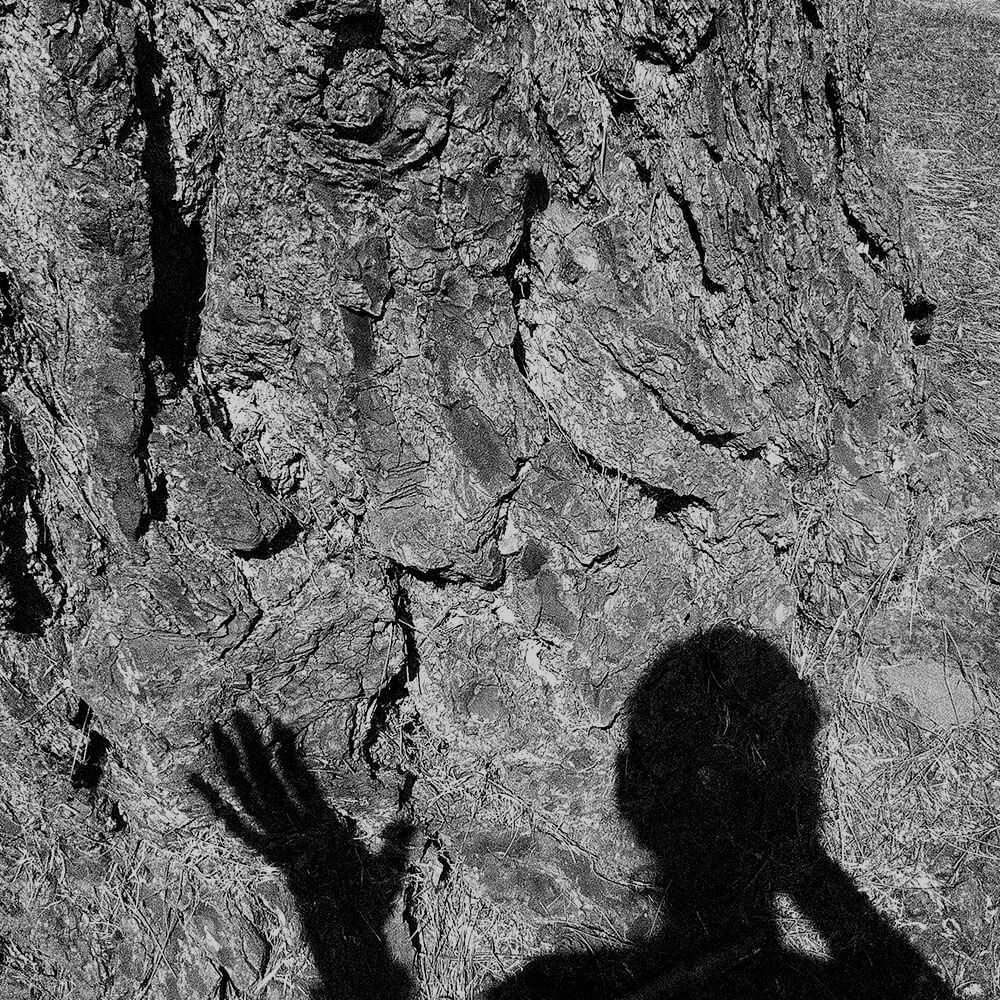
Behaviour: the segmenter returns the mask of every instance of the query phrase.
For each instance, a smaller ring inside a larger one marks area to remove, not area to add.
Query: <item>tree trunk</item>
[[[293,0],[287,3],[17,0],[2,8],[0,247],[3,406],[2,533],[5,793],[23,828],[65,844],[58,890],[40,883],[5,917],[27,996],[43,996],[41,982],[71,982],[73,997],[190,996],[268,981],[266,996],[306,996],[315,978],[285,881],[212,820],[220,754],[250,752],[249,739],[209,729],[238,709],[258,728],[274,717],[300,738],[325,793],[361,825],[346,837],[369,842],[401,805],[416,825],[404,890],[386,924],[388,945],[427,996],[468,996],[548,946],[580,946],[565,927],[600,926],[625,938],[637,932],[634,862],[606,787],[624,700],[661,644],[723,620],[775,637],[832,625],[905,561],[921,502],[910,481],[921,419],[912,346],[929,335],[934,306],[869,114],[866,86],[870,4],[805,0],[596,0],[516,4],[485,0]]]

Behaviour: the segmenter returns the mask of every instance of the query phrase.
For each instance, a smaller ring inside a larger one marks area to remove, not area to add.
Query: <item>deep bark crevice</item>
[[[289,548],[298,540],[303,530],[302,524],[293,517],[271,538],[266,540],[252,550],[244,551],[237,551],[237,555],[247,559],[262,560],[270,558]]]
[[[707,262],[707,249],[701,229],[690,202],[679,188],[666,183],[665,189],[679,208],[689,233],[700,263],[703,285],[708,292],[716,293],[725,291],[725,286],[713,278],[710,273]]]
[[[377,360],[377,351],[374,341],[371,316],[345,306],[341,306],[340,311],[345,333],[352,350],[354,369],[359,377],[366,377],[371,374]]]
[[[935,315],[937,307],[936,303],[924,297],[918,297],[904,305],[904,318],[911,326],[911,340],[916,346],[921,346],[929,342],[933,335]]]
[[[871,261],[879,263],[885,261],[888,256],[888,251],[880,245],[868,230],[864,223],[852,210],[845,199],[842,203],[843,215],[848,225],[856,236],[859,243],[864,247],[866,254]]]
[[[844,158],[846,147],[846,139],[843,106],[843,99],[839,83],[833,69],[828,69],[824,78],[824,93],[830,112],[834,132],[835,148],[838,164]]]
[[[711,509],[711,505],[705,499],[692,494],[680,494],[671,489],[653,484],[641,478],[605,463],[592,454],[574,445],[574,451],[581,457],[588,468],[606,478],[620,480],[637,489],[640,494],[655,503],[654,518],[658,520],[667,520],[686,509],[692,508]]]
[[[0,269],[0,327],[6,331],[12,331],[21,313],[20,302],[13,276],[10,272]]]
[[[800,0],[800,7],[806,19],[814,30],[822,30],[824,26],[816,4],[813,0]]]
[[[149,219],[149,250],[152,273],[151,295],[140,317],[145,383],[142,419],[135,453],[144,476],[147,499],[146,509],[137,528],[137,536],[143,535],[152,521],[164,519],[167,496],[165,481],[150,482],[148,470],[148,441],[154,419],[162,400],[176,397],[190,382],[192,365],[196,356],[207,280],[207,247],[199,214],[186,220],[179,199],[178,178],[172,155],[173,138],[171,128],[172,97],[169,85],[163,80],[165,64],[151,37],[140,31],[135,35],[135,105],[146,132],[139,166],[147,187]]]
[[[404,575],[410,572],[400,564],[390,561],[386,571],[386,579],[393,611],[393,624],[398,628],[402,643],[402,654],[400,667],[386,680],[372,696],[369,705],[368,721],[360,743],[360,755],[373,774],[377,772],[380,766],[375,753],[376,744],[393,716],[398,712],[398,706],[407,696],[409,683],[416,679],[420,671],[420,655],[416,640],[409,595],[403,581]]]
[[[172,155],[173,138],[170,121],[172,97],[169,85],[163,80],[164,62],[151,39],[139,32],[136,37],[135,101],[146,132],[140,168],[147,185],[150,220],[149,245],[153,274],[151,297],[141,317],[147,369],[155,396],[151,401],[154,411],[160,397],[170,398],[188,385],[197,350],[208,267],[206,244],[200,216],[185,218],[180,200],[177,174]]]
[[[147,517],[149,521],[165,522],[167,518],[168,504],[168,492],[165,474],[161,472],[150,478],[147,491]]]
[[[684,418],[674,410],[666,405],[660,393],[656,395],[661,408],[676,425],[676,426],[695,439],[698,443],[714,449],[722,449],[737,439],[738,435],[732,432],[717,432],[707,431],[699,428]],[[752,452],[747,452],[742,457],[753,457]]]
[[[550,198],[550,191],[546,178],[540,171],[527,174],[524,184],[524,200],[522,228],[518,242],[509,260],[501,271],[510,288],[512,307],[515,319],[515,326],[511,347],[512,357],[521,376],[527,381],[528,373],[525,348],[519,312],[520,303],[531,296],[531,270],[533,263],[531,244],[531,228],[534,217],[547,208]]]
[[[616,120],[636,112],[638,108],[638,99],[634,93],[626,87],[620,86],[610,79],[606,73],[602,73],[597,77],[596,82],[607,102],[612,115]]]
[[[83,734],[84,742],[81,749],[74,756],[70,778],[72,786],[76,789],[96,789],[103,778],[111,746],[110,741],[94,728],[94,720],[93,713],[88,703],[81,698],[74,713],[68,716],[68,723]]]
[[[343,68],[346,56],[352,51],[363,49],[383,49],[382,36],[385,25],[384,15],[378,8],[367,12],[351,15],[340,21],[336,28],[336,39],[327,56],[328,67],[338,70]]]
[[[681,72],[696,61],[698,57],[707,51],[718,35],[719,14],[715,14],[708,23],[703,32],[694,45],[679,54],[673,53],[665,49],[658,38],[647,36],[639,39],[635,47],[636,59],[653,64],[666,66],[673,73]]]
[[[0,475],[0,567],[6,592],[6,626],[14,632],[24,635],[41,635],[56,609],[40,585],[39,576],[48,575],[52,584],[59,587],[60,577],[55,558],[53,545],[37,503],[39,485],[33,470],[33,460],[18,422],[7,410],[0,410],[0,425],[3,435],[2,461],[3,465]],[[34,543],[29,538],[28,521],[34,525]],[[40,574],[39,562],[44,568]]]
[[[654,515],[654,520],[671,522],[676,520],[678,515],[687,510],[693,508],[707,509],[705,502],[695,495],[689,494],[678,494],[673,491],[646,485],[640,491],[655,502]]]
[[[526,357],[526,350],[524,342],[523,335],[519,322],[517,322],[515,328],[512,340],[511,347],[512,356],[516,367],[522,377],[526,382],[528,379],[528,371]]]
[[[402,679],[405,684],[416,679],[420,671],[420,656],[417,644],[409,594],[403,582],[403,568],[393,563],[386,576],[391,586],[391,598],[395,622],[400,631],[403,645]]]
[[[633,155],[632,160],[634,164],[638,178],[646,188],[651,187],[653,180],[653,173],[651,167],[641,156]]]

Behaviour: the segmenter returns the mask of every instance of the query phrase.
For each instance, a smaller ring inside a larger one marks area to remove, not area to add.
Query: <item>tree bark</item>
[[[497,945],[511,965],[600,911],[627,925],[636,904],[590,864],[627,865],[617,834],[595,825],[611,808],[596,775],[637,672],[665,640],[723,619],[780,637],[796,627],[829,627],[906,559],[921,505],[910,479],[920,428],[912,342],[928,336],[935,304],[873,126],[866,87],[871,5],[817,0],[599,0],[514,4],[482,0],[295,0],[285,3],[18,0],[2,7],[0,251],[4,452],[1,484],[6,740],[14,798],[56,834],[70,822],[98,832],[65,890],[83,915],[127,897],[130,923],[47,928],[29,949],[30,905],[7,934],[79,996],[193,996],[221,979],[246,990],[268,974],[257,927],[287,896],[267,897],[187,779],[214,768],[209,726],[237,709],[282,719],[339,778],[334,795],[371,835],[405,802],[427,839],[410,875],[424,887],[396,914],[403,954],[468,923],[467,952],[440,969],[478,969],[468,991],[499,974],[487,944],[489,912],[509,915]],[[541,821],[532,863],[519,861],[501,827],[516,801],[577,826],[565,834]],[[482,917],[419,910],[435,893],[484,897]],[[13,751],[21,739],[50,753],[60,784]],[[71,772],[80,789],[70,819],[52,812]],[[306,995],[308,963],[285,975],[290,995]],[[424,977],[427,996],[446,988]]]

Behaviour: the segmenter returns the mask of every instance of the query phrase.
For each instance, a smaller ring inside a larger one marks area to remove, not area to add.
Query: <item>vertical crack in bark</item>
[[[395,623],[399,627],[403,644],[403,657],[401,675],[404,686],[418,676],[420,669],[420,656],[416,641],[409,595],[402,581],[403,568],[393,563],[387,575],[392,590],[391,595]]]
[[[880,245],[868,230],[862,220],[857,217],[845,199],[842,203],[842,211],[849,228],[853,231],[859,243],[864,247],[866,255],[873,264],[885,261],[888,255],[888,251]]]
[[[725,290],[725,286],[713,278],[710,273],[707,262],[707,252],[705,243],[698,220],[695,216],[690,202],[680,189],[670,184],[666,184],[665,189],[677,205],[680,210],[698,257],[701,269],[703,285],[708,292],[717,293]]]
[[[936,303],[920,292],[911,288],[904,288],[904,319],[910,326],[910,335],[913,343],[919,346],[927,343],[933,334]],[[898,250],[891,242],[887,245],[878,239],[854,210],[846,197],[841,195],[841,209],[846,223],[855,236],[870,264],[876,270],[892,256],[897,256]],[[835,142],[837,174],[842,177],[844,162],[846,156],[847,130],[844,111],[844,99],[834,68],[828,68],[824,79],[824,94],[830,110]],[[810,0],[800,0],[804,4]]]
[[[800,7],[809,24],[816,30],[823,30],[823,23],[816,4],[813,0],[800,0]]]
[[[0,428],[3,436],[0,475],[0,587],[6,628],[24,635],[41,635],[47,623],[57,611],[39,583],[47,577],[51,587],[61,591],[61,578],[54,555],[52,541],[38,505],[39,484],[33,470],[33,460],[18,422],[5,408],[0,413]],[[28,525],[33,525],[33,539]]]
[[[5,627],[24,635],[42,635],[47,622],[59,611],[63,597],[62,579],[56,560],[52,539],[38,503],[40,485],[34,471],[34,460],[16,415],[4,404],[0,404],[0,599]],[[20,294],[14,275],[0,270],[0,349],[7,355],[6,362],[20,367],[24,361],[16,355],[17,327],[23,317]],[[38,581],[46,578],[59,597],[59,605],[55,608]],[[6,392],[8,371],[0,367],[0,392]],[[34,539],[30,537],[29,526],[33,526]]]
[[[513,359],[518,370],[527,383],[528,377],[525,348],[519,312],[520,303],[531,296],[531,283],[530,274],[532,262],[531,243],[531,228],[534,217],[549,205],[550,192],[546,178],[539,170],[526,175],[524,186],[524,213],[520,237],[514,252],[502,272],[511,292],[512,307],[515,318],[515,327],[511,348]]]
[[[71,771],[71,784],[76,789],[96,789],[102,780],[111,747],[110,741],[95,729],[93,712],[89,704],[81,699],[74,714],[68,717],[69,724],[81,732],[84,742],[74,755]]]
[[[164,62],[151,37],[139,31],[135,40],[135,102],[146,132],[140,167],[147,186],[149,218],[149,251],[152,274],[152,291],[141,318],[145,388],[142,422],[135,452],[145,480],[148,506],[136,533],[142,535],[152,520],[160,518],[166,503],[166,490],[163,481],[150,482],[147,459],[149,433],[161,400],[174,397],[189,384],[192,364],[196,356],[207,277],[207,250],[199,213],[186,219],[179,199],[178,180],[172,156],[172,135],[170,122],[172,96],[168,85],[162,79]]]
[[[526,382],[528,381],[528,373],[526,357],[526,351],[522,332],[520,326],[520,322],[516,321],[511,347],[512,356],[519,373]]]
[[[379,764],[374,753],[376,744],[398,705],[407,696],[409,683],[418,677],[420,670],[420,656],[416,641],[409,595],[403,583],[403,575],[407,570],[400,564],[390,561],[386,571],[386,578],[393,610],[393,622],[400,632],[403,648],[400,668],[384,681],[371,698],[367,713],[368,720],[360,744],[361,756],[373,774],[379,770]]]
[[[836,156],[838,168],[845,154],[846,147],[843,108],[843,99],[834,69],[828,69],[825,75],[824,82],[824,93],[830,111],[834,133]]]
[[[12,631],[30,635],[41,635],[46,624],[61,612],[67,594],[56,556],[56,548],[40,505],[41,481],[35,470],[35,458],[25,439],[19,419],[4,402],[0,401],[0,577],[9,589],[6,624]],[[19,284],[12,273],[0,269],[0,393],[7,393],[10,375],[21,378],[57,425],[62,419],[54,404],[34,382],[20,349],[19,325],[24,319]],[[55,607],[39,583],[40,578],[47,583],[56,600]],[[29,539],[29,523],[33,526],[34,539]]]
[[[136,41],[136,102],[146,130],[141,166],[148,188],[150,223],[150,251],[153,273],[153,290],[142,319],[146,361],[151,378],[160,383],[159,395],[170,398],[189,383],[191,365],[196,357],[207,272],[207,255],[201,220],[197,215],[189,221],[184,216],[178,196],[178,179],[171,152],[172,140],[170,121],[173,99],[168,85],[163,84],[158,94],[157,87],[164,64],[151,39],[139,32]]]
[[[934,330],[934,319],[937,307],[936,303],[922,296],[918,297],[904,304],[904,319],[911,324],[911,340],[916,345],[924,345],[932,338]]]

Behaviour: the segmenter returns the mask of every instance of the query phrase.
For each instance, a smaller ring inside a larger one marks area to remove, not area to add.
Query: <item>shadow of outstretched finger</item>
[[[399,818],[384,830],[384,849],[375,854],[360,840],[355,822],[328,803],[314,774],[307,768],[293,732],[279,721],[272,724],[268,740],[246,713],[236,712],[225,725],[214,725],[212,738],[224,788],[217,787],[200,775],[191,775],[190,782],[230,831],[270,864],[282,870],[295,901],[321,984],[315,996],[351,1000],[400,1000],[416,995],[412,976],[386,945],[384,930],[398,900],[406,872],[413,833],[413,825]]]

